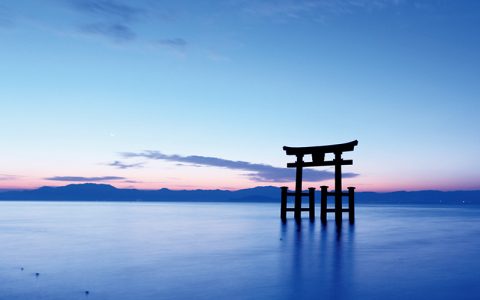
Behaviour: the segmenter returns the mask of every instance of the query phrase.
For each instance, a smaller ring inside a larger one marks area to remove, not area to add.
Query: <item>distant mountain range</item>
[[[172,201],[195,202],[280,202],[280,191],[279,187],[266,186],[234,191],[222,190],[171,190],[167,189],[153,190],[121,189],[105,184],[84,183],[86,184],[74,184],[58,187],[42,187],[34,190],[8,191],[0,192],[0,200],[6,201],[11,200],[70,201]],[[435,203],[452,204],[480,204],[480,191],[452,191],[446,192],[426,191],[375,193],[377,192],[359,192],[355,193],[356,202],[361,203],[404,204],[431,204]],[[315,196],[319,198],[319,193]]]

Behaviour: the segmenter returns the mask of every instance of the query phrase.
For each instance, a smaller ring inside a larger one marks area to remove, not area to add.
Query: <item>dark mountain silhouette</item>
[[[0,200],[37,200],[60,201],[175,201],[198,202],[280,202],[280,189],[272,186],[264,186],[234,191],[222,190],[172,190],[164,188],[159,190],[119,189],[107,184],[84,183],[86,184],[74,184],[58,187],[42,187],[34,190],[12,191],[0,192]],[[406,204],[480,204],[480,191],[455,191],[447,192],[435,191],[391,192],[387,193],[365,192],[359,192],[355,194],[357,203]]]
[[[165,188],[157,190],[118,189],[110,185],[104,184],[84,183],[86,184],[71,184],[66,186],[56,187],[43,187],[33,190],[14,191],[0,192],[0,200],[39,200],[62,201],[172,201],[217,202],[228,201],[239,202],[260,201],[271,202],[276,201],[278,188],[274,187],[259,187],[235,191],[219,190],[170,190]]]

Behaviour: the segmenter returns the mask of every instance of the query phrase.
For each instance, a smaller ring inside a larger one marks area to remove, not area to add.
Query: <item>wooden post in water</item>
[[[327,218],[327,200],[328,190],[328,186],[321,186],[321,213],[320,211],[321,216],[321,220],[322,222],[326,222]]]
[[[281,219],[282,221],[286,221],[287,203],[287,197],[288,187],[283,186],[282,188],[281,186]]]
[[[312,187],[308,189],[309,191],[309,217],[311,221],[314,221],[315,217],[315,189],[316,188]]]
[[[335,152],[334,165],[335,163],[335,219],[337,223],[341,223],[342,219],[342,182],[341,163],[342,159],[341,157],[342,153],[340,152]]]
[[[355,187],[348,187],[348,192],[349,210],[349,220],[352,225],[354,223],[355,215],[354,197],[354,193]]]
[[[296,171],[296,176],[295,197],[294,219],[299,220],[301,219],[302,201],[302,178],[303,158],[303,154],[299,154],[298,156],[297,154]]]

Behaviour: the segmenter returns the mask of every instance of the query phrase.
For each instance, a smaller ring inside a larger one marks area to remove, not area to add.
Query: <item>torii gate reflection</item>
[[[296,220],[301,220],[301,211],[309,211],[309,215],[312,220],[315,218],[315,203],[314,196],[315,188],[309,188],[309,193],[303,193],[302,188],[302,181],[303,167],[331,166],[335,166],[335,188],[334,192],[328,192],[328,186],[321,186],[321,220],[326,222],[327,212],[335,212],[335,221],[341,222],[343,212],[349,212],[349,219],[352,224],[355,218],[354,201],[354,187],[348,187],[348,192],[342,192],[342,165],[352,165],[354,160],[346,160],[342,159],[343,152],[353,151],[354,147],[358,145],[358,140],[347,143],[321,146],[305,147],[283,147],[287,155],[295,155],[297,159],[295,163],[288,163],[287,167],[292,168],[296,168],[296,183],[294,192],[289,192],[287,187],[281,187],[281,219],[286,221],[286,215],[287,211],[294,211],[294,216]],[[327,196],[335,196],[335,208],[327,208]],[[295,196],[295,204],[294,208],[287,208],[287,196]],[[302,196],[309,196],[309,208],[302,209]],[[342,196],[349,196],[349,204],[348,208],[342,208]],[[325,153],[334,153],[334,159],[330,161],[325,161]],[[303,161],[304,155],[312,155],[312,162],[307,162]]]

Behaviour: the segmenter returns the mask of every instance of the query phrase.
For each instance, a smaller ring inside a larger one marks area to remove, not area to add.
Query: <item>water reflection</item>
[[[0,299],[84,299],[86,290],[90,291],[87,298],[124,300],[149,299],[194,299],[199,300],[222,299],[378,299],[474,299],[480,292],[478,281],[480,238],[480,209],[458,208],[371,206],[358,206],[356,224],[351,226],[346,219],[339,227],[332,219],[323,226],[318,219],[311,223],[307,218],[296,224],[292,218],[284,224],[279,224],[276,204],[238,204],[122,203],[44,203],[9,202],[0,204]]]
[[[286,290],[290,291],[289,298],[302,299],[313,299],[322,295],[328,295],[333,299],[344,299],[349,298],[351,288],[354,283],[353,277],[354,273],[355,225],[345,221],[340,224],[330,221],[325,223],[317,222],[310,222],[305,219],[300,222],[292,220],[280,224],[281,237],[286,251],[291,254],[290,261],[285,262],[285,284],[290,287]]]

